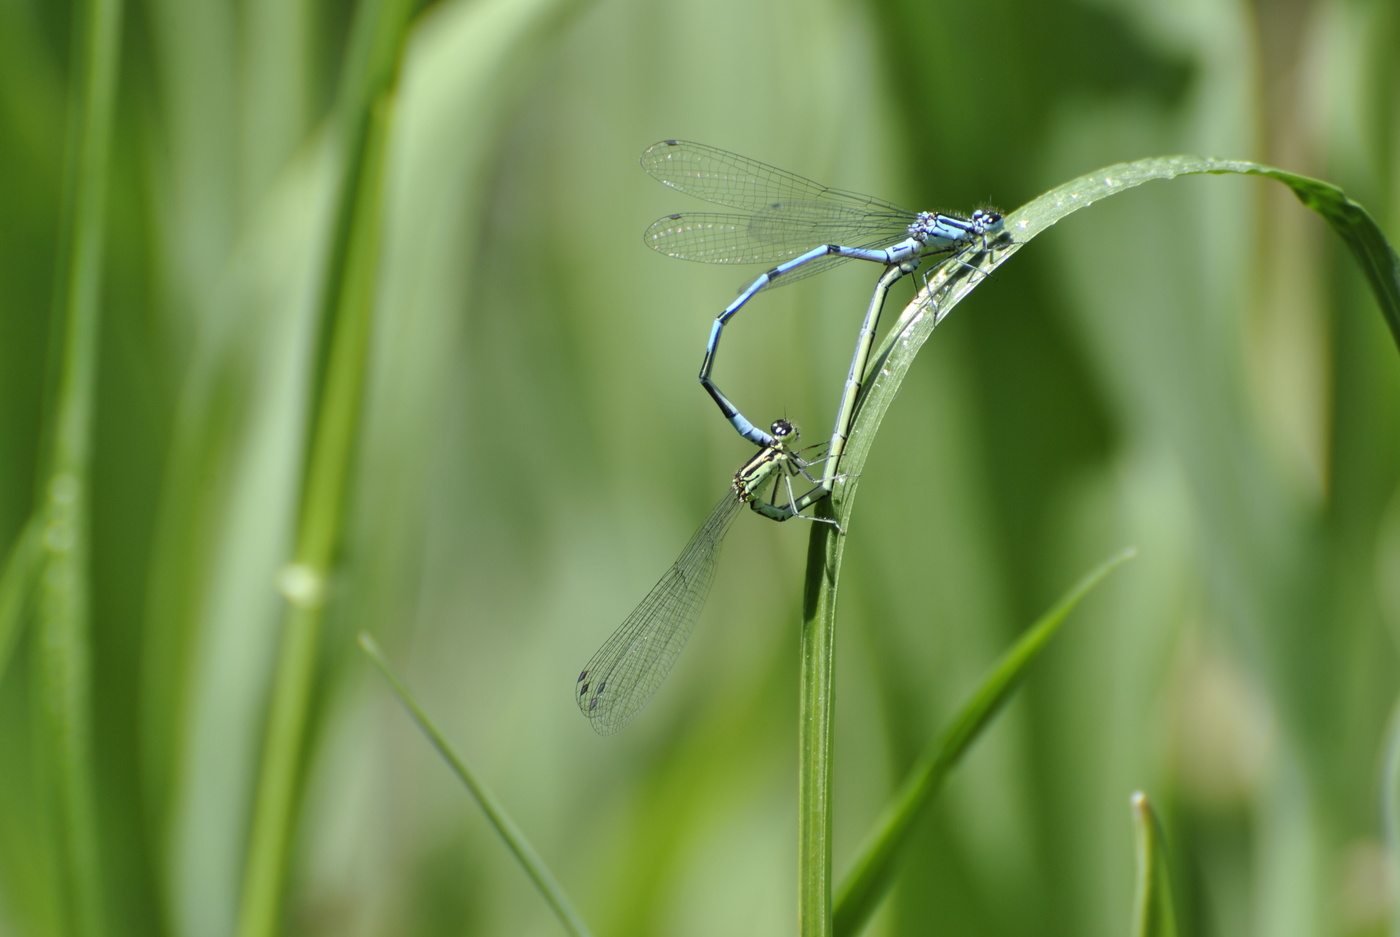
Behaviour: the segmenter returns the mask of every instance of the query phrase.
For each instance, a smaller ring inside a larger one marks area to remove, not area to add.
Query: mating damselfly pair
[[[772,264],[715,318],[698,378],[733,428],[761,450],[735,474],[731,489],[684,548],[679,558],[582,670],[576,684],[576,702],[599,734],[613,734],[630,723],[668,674],[688,638],[713,581],[718,546],[744,504],[770,519],[813,518],[800,512],[833,492],[885,298],[896,280],[917,270],[926,256],[964,263],[964,254],[990,250],[1004,233],[1000,214],[980,209],[967,218],[933,212],[910,212],[879,199],[829,187],[721,149],[688,141],[664,140],[648,148],[640,157],[643,169],[664,185],[741,213],[692,212],[668,215],[651,224],[643,237],[648,245],[669,257],[715,264]],[[790,283],[854,258],[884,266],[862,323],[830,439],[820,459],[806,460],[794,447],[797,431],[784,419],[765,432],[746,418],[711,379],[723,327],[758,291]],[[795,476],[815,486],[799,497],[792,489]],[[821,462],[820,479],[807,470]],[[780,487],[787,501],[777,502]]]

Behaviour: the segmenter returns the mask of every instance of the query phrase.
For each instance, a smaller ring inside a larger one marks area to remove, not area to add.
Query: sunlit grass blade
[[[1133,937],[1175,937],[1177,932],[1171,900],[1167,858],[1160,823],[1145,794],[1138,792],[1133,795],[1131,803],[1134,815],[1138,878],[1134,914]]]
[[[874,434],[914,357],[935,328],[968,292],[1038,235],[1072,213],[1147,182],[1200,174],[1260,175],[1287,184],[1305,205],[1319,213],[1347,243],[1365,274],[1391,332],[1400,346],[1400,258],[1365,208],[1348,198],[1342,190],[1328,183],[1248,161],[1216,159],[1185,155],[1151,158],[1109,166],[1080,177],[1047,192],[1004,216],[1004,227],[1010,238],[974,270],[955,264],[945,264],[929,280],[929,289],[907,308],[875,356],[869,373],[877,375],[862,399],[846,461],[850,471],[858,473]]]
[[[840,937],[857,934],[878,905],[896,875],[900,853],[916,821],[926,811],[947,776],[1011,696],[1027,670],[1059,630],[1070,612],[1107,574],[1136,553],[1130,547],[1114,555],[1082,579],[1007,652],[937,740],[928,747],[858,853],[851,872],[840,891],[834,911],[834,932]]]
[[[567,932],[578,937],[588,937],[589,931],[567,898],[558,882],[490,789],[478,779],[451,747],[405,686],[392,671],[375,641],[368,634],[362,633],[359,639],[361,647],[383,674],[419,729],[424,733],[468,790],[556,915]]]
[[[1070,214],[1101,199],[1152,181],[1199,174],[1234,174],[1266,176],[1287,185],[1302,203],[1325,219],[1348,246],[1365,274],[1393,336],[1400,345],[1400,259],[1368,211],[1331,183],[1248,161],[1177,155],[1116,164],[1075,179],[1044,194],[1006,217],[1006,228],[1021,245]]]

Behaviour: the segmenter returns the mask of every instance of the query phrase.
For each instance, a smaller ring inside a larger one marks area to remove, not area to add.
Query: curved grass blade
[[[907,307],[872,360],[842,465],[846,478],[829,503],[833,518],[847,530],[861,472],[878,428],[917,353],[932,331],[970,291],[1038,234],[1070,214],[1099,200],[1150,181],[1200,173],[1264,175],[1290,186],[1304,204],[1321,214],[1346,242],[1361,265],[1390,328],[1400,346],[1400,260],[1367,211],[1331,184],[1255,163],[1175,155],[1116,164],[1081,177],[1048,192],[1004,217],[1005,232],[993,249],[971,262],[944,263],[928,279],[926,289]],[[831,903],[825,899],[830,879],[830,705],[833,677],[826,650],[833,642],[835,603],[844,537],[829,537],[817,529],[809,551],[803,630],[801,774],[799,785],[799,860],[802,880],[800,902],[804,917],[820,915]],[[848,886],[837,909],[846,922],[839,933],[854,933],[857,893]]]
[[[374,639],[363,631],[358,638],[361,648],[382,673],[415,723],[442,756],[467,789],[542,895],[568,933],[577,937],[590,937],[590,932],[553,875],[490,789],[476,777],[438,731],[416,700],[392,671]]]
[[[1113,569],[1136,554],[1130,547],[1112,556],[1083,578],[1008,651],[939,737],[928,747],[860,850],[850,873],[838,894],[833,914],[834,933],[839,936],[858,934],[896,876],[899,855],[916,820],[924,814],[945,778],[1014,692],[1026,671],[1058,631],[1072,609]]]
[[[1304,204],[1320,214],[1343,239],[1362,268],[1383,315],[1400,349],[1400,258],[1365,208],[1347,197],[1341,189],[1329,183],[1252,162],[1179,155],[1116,164],[1085,175],[1049,191],[1004,216],[1004,233],[996,248],[979,258],[976,264],[944,263],[929,277],[926,291],[907,307],[874,356],[845,458],[847,470],[853,477],[844,488],[844,502],[849,502],[873,436],[916,354],[933,330],[972,289],[1034,238],[1064,218],[1104,198],[1124,192],[1147,182],[1200,174],[1235,174],[1263,176],[1287,184]],[[845,526],[849,504],[838,509],[838,520]]]

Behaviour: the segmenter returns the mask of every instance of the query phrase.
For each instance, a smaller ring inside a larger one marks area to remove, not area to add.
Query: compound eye
[[[771,425],[771,434],[780,439],[791,435],[793,431],[793,427],[788,421],[779,419]]]

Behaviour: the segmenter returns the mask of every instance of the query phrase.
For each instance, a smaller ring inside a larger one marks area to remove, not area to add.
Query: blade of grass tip
[[[1138,882],[1134,913],[1133,937],[1175,937],[1177,930],[1172,907],[1164,839],[1158,819],[1145,794],[1137,791],[1131,799],[1136,837]]]
[[[589,931],[548,868],[491,790],[473,773],[451,747],[406,687],[393,672],[373,638],[363,631],[358,638],[361,648],[382,673],[414,722],[462,782],[552,909],[568,933],[580,937],[589,937]]]
[[[1073,608],[1115,568],[1135,555],[1135,550],[1127,547],[1110,557],[1084,577],[1043,616],[1009,650],[911,770],[901,788],[861,848],[840,893],[835,910],[835,934],[840,937],[857,934],[871,916],[894,879],[900,854],[915,824],[931,804],[943,781],[1011,696],[1028,669],[1059,630]]]
[[[1228,168],[1208,170],[1213,173],[1257,174],[1281,182],[1289,187],[1303,204],[1323,217],[1347,245],[1366,276],[1396,343],[1400,348],[1400,258],[1379,227],[1363,206],[1350,199],[1341,188],[1324,181],[1257,164],[1240,161],[1228,161]]]

